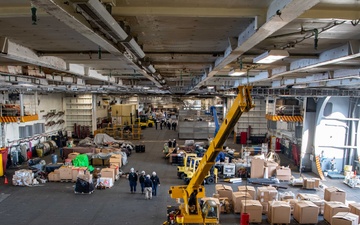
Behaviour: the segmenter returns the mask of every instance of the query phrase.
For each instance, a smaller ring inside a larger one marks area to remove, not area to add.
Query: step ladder
[[[320,162],[320,158],[321,157],[317,156],[315,158],[316,162],[315,160],[316,163],[317,171],[321,179],[321,180],[325,180],[325,179],[321,166]]]

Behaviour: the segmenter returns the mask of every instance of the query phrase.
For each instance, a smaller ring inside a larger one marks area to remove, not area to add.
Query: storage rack
[[[79,125],[85,126],[89,126],[92,131],[93,111],[92,95],[78,95],[75,97],[67,97],[65,98],[66,118],[66,130],[70,131],[74,131],[74,127],[73,127],[75,123]]]

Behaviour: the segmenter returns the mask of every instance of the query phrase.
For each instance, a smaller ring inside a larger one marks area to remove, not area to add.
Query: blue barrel
[[[56,164],[57,162],[57,155],[56,154],[52,154],[51,158],[52,160],[52,164]]]

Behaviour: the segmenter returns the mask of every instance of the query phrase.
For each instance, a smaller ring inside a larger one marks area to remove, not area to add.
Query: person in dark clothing
[[[136,192],[136,188],[137,184],[138,176],[134,169],[135,168],[131,168],[130,172],[128,176],[130,187],[130,189],[131,193],[135,193]]]
[[[141,193],[144,194],[145,182],[145,178],[146,174],[145,176],[145,171],[142,171],[139,177],[139,182],[141,186]]]
[[[157,194],[157,187],[160,186],[160,181],[157,175],[156,176],[156,172],[152,172],[152,175],[150,179],[151,179],[152,183],[152,192],[153,196],[156,196]]]
[[[168,130],[171,130],[171,124],[169,120],[167,123]]]
[[[160,124],[160,129],[162,130],[163,125],[163,121],[161,119]]]
[[[150,178],[150,175],[146,175],[144,183],[145,189],[145,199],[152,199],[152,188],[153,184]]]
[[[156,130],[157,130],[158,126],[158,121],[156,119],[154,122]]]

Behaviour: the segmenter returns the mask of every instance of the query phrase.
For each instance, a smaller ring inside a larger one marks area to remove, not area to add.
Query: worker
[[[175,148],[177,144],[176,139],[173,139],[172,143],[172,147]]]
[[[141,193],[144,194],[145,183],[145,179],[146,175],[145,176],[145,171],[142,171],[139,177],[139,181],[141,188]]]
[[[157,187],[160,186],[160,181],[155,171],[151,173],[153,174],[152,175],[150,179],[151,179],[152,183],[152,192],[153,196],[156,196],[157,194]]]
[[[132,169],[131,167],[130,172],[128,176],[130,187],[130,189],[131,193],[135,193],[136,192],[136,188],[137,184],[138,176],[133,167]]]
[[[150,177],[149,173],[148,175],[146,175],[144,183],[145,187],[145,199],[152,199],[152,186],[153,186],[152,182],[150,178]]]
[[[163,125],[163,121],[161,119],[160,121],[160,129],[162,130]]]

